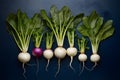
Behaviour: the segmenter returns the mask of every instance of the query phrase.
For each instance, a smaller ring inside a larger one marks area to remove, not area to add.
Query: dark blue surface
[[[21,66],[21,63],[17,60],[17,56],[19,52],[20,52],[13,39],[8,33],[6,29],[6,26],[5,21],[7,16],[12,12],[16,13],[17,9],[19,8],[23,11],[27,12],[27,13],[29,16],[30,17],[35,13],[40,11],[40,9],[44,9],[48,11],[49,11],[50,6],[54,4],[55,5],[59,8],[63,7],[65,5],[69,7],[72,11],[74,15],[80,13],[85,13],[85,15],[91,14],[90,13],[91,11],[96,10],[100,15],[104,17],[105,20],[112,19],[114,22],[115,31],[114,36],[102,42],[100,46],[99,53],[101,56],[101,60],[98,66],[92,71],[91,72],[86,70],[79,76],[80,68],[81,67],[79,62],[76,56],[73,62],[73,65],[76,70],[76,72],[74,72],[68,67],[69,61],[70,60],[69,57],[66,57],[61,63],[61,69],[59,74],[56,78],[54,77],[55,73],[57,70],[57,59],[55,58],[52,59],[50,63],[50,65],[48,69],[48,72],[45,71],[46,60],[42,57],[39,61],[40,67],[38,75],[38,79],[41,80],[120,80],[119,72],[120,70],[120,51],[119,53],[120,47],[120,21],[120,8],[119,10],[120,5],[120,1],[118,0],[0,0],[0,37],[1,35],[0,42],[0,80],[24,80],[23,76],[22,75],[23,70]],[[25,67],[27,71],[27,73],[26,71],[27,80],[37,80],[36,77],[35,73],[36,71],[36,67],[34,66],[27,66]],[[86,65],[89,67],[93,66],[92,65],[92,62],[91,64],[89,58]],[[32,42],[30,45],[29,51],[31,54],[31,51],[33,47]],[[32,56],[32,61],[31,59],[30,64],[36,63],[35,62],[35,60]],[[92,53],[90,51],[86,53],[89,55]],[[42,44],[43,49],[44,48],[44,44]]]

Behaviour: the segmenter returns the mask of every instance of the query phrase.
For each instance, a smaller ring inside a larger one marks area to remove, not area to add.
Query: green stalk
[[[47,33],[46,36],[46,49],[51,49],[51,48],[53,44],[53,33]]]
[[[70,31],[67,31],[67,35],[69,44],[70,47],[74,47],[74,30]]]
[[[36,48],[39,48],[41,44],[42,39],[45,32],[45,25],[41,18],[39,14],[35,14],[34,17],[35,15],[35,22],[34,20],[35,24],[36,29],[35,27],[34,31],[32,35],[32,39]]]
[[[78,43],[79,49],[81,53],[85,53],[85,51],[87,47],[87,41],[83,36],[82,39],[78,39]]]
[[[40,47],[42,38],[43,36],[43,34],[39,34],[39,36],[35,38],[35,47],[38,48]]]
[[[100,42],[101,41],[97,40],[97,38],[93,41],[91,41],[92,49],[93,54],[97,54]]]
[[[68,29],[72,23],[74,19],[73,17],[72,17],[69,22],[65,30],[64,29],[63,27],[64,32],[63,30],[63,36],[61,36],[62,38],[61,37],[62,40],[61,41],[63,46],[63,44],[66,33]]]

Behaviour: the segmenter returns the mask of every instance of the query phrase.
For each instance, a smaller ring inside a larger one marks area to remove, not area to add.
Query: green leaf
[[[9,32],[11,32],[11,29],[15,30],[17,33],[16,27],[17,29],[17,19],[16,15],[11,13],[7,18],[6,23],[7,21],[7,27]]]
[[[103,23],[103,17],[99,17],[96,22],[95,26],[97,26],[92,30],[94,30],[94,34],[97,35],[99,31],[100,30]]]
[[[88,32],[89,30],[83,25],[82,25],[77,28],[78,32],[82,33],[81,34],[85,36],[89,36]]]
[[[34,14],[33,18],[31,19],[33,19],[34,27],[35,27],[33,32],[32,35],[32,39],[35,45],[35,47],[40,47],[41,42],[44,32],[45,32],[45,28],[44,23],[40,17],[39,14]]]
[[[41,16],[43,18],[43,20],[45,20],[47,25],[48,25],[49,28],[51,29],[54,30],[53,26],[54,27],[54,23],[52,22],[52,19],[47,16],[47,14],[45,10],[42,10],[40,11]],[[54,32],[55,33],[55,32]],[[56,34],[55,35],[56,35]]]
[[[41,11],[40,9],[40,13],[42,17],[42,18],[46,20],[49,19],[45,10],[43,8]]]
[[[81,13],[77,15],[76,15],[74,19],[74,27],[76,28],[80,23],[84,15],[85,14]]]
[[[83,25],[86,25],[84,27],[88,29],[90,29],[91,28],[88,22],[88,17],[83,17],[82,21]]]
[[[112,34],[113,36],[114,28],[112,25],[113,24],[112,20],[109,20],[105,23],[103,23],[103,17],[101,17],[95,12],[97,11],[93,11],[90,15],[91,16],[83,17],[82,21],[84,22],[76,29],[84,36],[87,36],[90,40],[91,41],[92,49],[93,53],[97,53],[99,45],[101,41],[102,40],[103,40],[111,36]]]
[[[99,37],[99,40],[102,40],[102,38],[105,32],[106,34],[108,30],[112,28],[113,21],[112,20],[108,20],[102,27],[99,32],[97,36],[98,39]],[[112,33],[111,32],[111,34],[112,34]]]
[[[66,6],[65,6],[61,9],[63,12],[63,17],[64,15],[63,19],[64,17],[64,23],[65,25],[68,24],[68,23],[70,20],[72,16],[71,10]]]
[[[6,22],[7,20],[7,28],[9,32],[13,37],[16,43],[20,49],[21,51],[26,52],[27,52],[29,46],[30,38],[34,29],[34,25],[31,21],[33,20],[28,18],[26,13],[25,12],[23,13],[19,8],[17,11],[17,14],[11,14],[8,16]]]
[[[61,10],[58,14],[59,18],[59,20],[58,20],[60,25],[62,26],[64,22],[63,10],[62,12]]]
[[[88,18],[88,23],[90,26],[92,30],[96,25],[95,25],[97,20],[99,16],[96,12],[97,11],[93,11]]]
[[[53,5],[50,9],[50,13],[52,18],[52,20],[54,23],[55,24],[60,25],[59,22],[59,15],[57,14],[59,14],[56,6]]]
[[[56,6],[52,6],[50,9],[50,13],[51,17],[48,17],[45,11],[46,10],[41,10],[41,15],[46,22],[47,22],[47,26],[52,30],[56,38],[58,46],[63,46],[64,39],[67,31],[68,29],[69,28],[73,26],[73,22],[72,24],[74,17],[72,14],[70,9],[66,6],[62,7],[62,9],[58,10]]]
[[[103,40],[113,35],[114,32],[114,28],[113,27],[111,28],[105,32],[104,33],[101,39],[102,40]]]

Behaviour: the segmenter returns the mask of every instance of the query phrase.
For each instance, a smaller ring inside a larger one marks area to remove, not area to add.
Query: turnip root
[[[82,53],[78,56],[78,60],[82,62],[82,68],[80,74],[84,71],[84,69],[85,67],[88,71],[89,69],[85,66],[85,62],[87,59],[87,55],[83,53]]]
[[[87,61],[87,55],[85,54],[85,50],[88,49],[87,45],[88,41],[83,37],[80,39],[78,39],[78,44],[80,52],[79,57],[78,55],[78,59],[81,63],[82,61],[82,68],[80,74],[84,71],[84,67],[85,68],[89,70],[85,65],[85,61]]]
[[[99,55],[95,53],[96,54],[92,54],[90,57],[90,60],[95,63],[91,70],[92,70],[97,66],[97,62],[100,60],[100,56]]]
[[[37,13],[33,16],[35,16],[35,22],[34,20],[35,24],[35,26],[34,24],[35,28],[32,34],[32,40],[34,44],[35,48],[33,48],[32,53],[35,58],[36,56],[36,62],[37,66],[36,71],[36,77],[38,75],[39,69],[39,58],[42,56],[43,52],[41,47],[40,49],[40,47],[44,33],[45,33],[45,28],[46,30],[45,24],[41,17],[40,18],[40,14],[38,13]]]
[[[21,63],[22,61],[22,67],[24,71],[23,74],[23,75],[26,79],[25,73],[26,71],[24,65],[28,62],[29,62],[31,57],[29,53],[25,52],[21,52],[20,54],[19,52],[18,59]]]
[[[43,56],[48,60],[46,67],[46,72],[49,65],[50,60],[53,56],[53,51],[51,49],[47,49],[43,52]]]
[[[30,56],[29,52],[28,54],[27,52],[29,47],[30,39],[35,27],[36,27],[35,24],[36,16],[34,16],[31,18],[29,18],[25,12],[22,12],[19,8],[17,11],[17,14],[11,13],[7,18],[7,26],[8,26],[7,28],[9,32],[13,37],[15,41],[21,52],[18,56],[18,60],[24,64],[22,65],[24,70],[23,75],[25,78],[26,78],[24,74],[26,73],[24,72],[26,72],[24,67],[25,63],[29,62],[31,57]]]
[[[46,72],[49,65],[49,63],[51,59],[53,56],[53,52],[51,48],[52,48],[53,42],[53,35],[54,37],[53,32],[47,32],[46,35],[46,49],[43,53],[44,58],[48,59],[47,60],[46,70]]]
[[[70,56],[71,60],[69,64],[70,68],[75,71],[71,64],[72,64],[73,59],[74,55],[75,57],[77,53],[77,49],[75,47],[71,47],[67,49],[67,55]]]
[[[62,47],[57,47],[54,52],[56,57],[58,58],[58,69],[55,76],[57,76],[58,72],[59,74],[60,67],[60,63],[61,59],[63,59],[66,55],[66,49]]]
[[[36,76],[38,74],[39,70],[39,62],[38,58],[40,58],[42,56],[43,52],[41,48],[36,47],[36,49],[35,47],[32,51],[32,55],[36,57],[36,61],[37,65]]]

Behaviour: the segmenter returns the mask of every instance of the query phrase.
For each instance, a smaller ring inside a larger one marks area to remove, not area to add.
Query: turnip
[[[82,22],[83,22],[80,26],[79,28],[78,26],[78,30],[83,36],[87,36],[89,39],[91,43],[92,49],[92,53],[93,53],[90,58],[91,61],[95,63],[95,64],[92,69],[96,66],[98,61],[100,60],[100,55],[99,57],[98,51],[99,45],[101,41],[113,35],[114,31],[114,27],[112,26],[113,22],[112,20],[108,20],[107,22],[103,22],[103,17],[101,17],[95,12],[97,11],[93,11],[90,15],[91,16],[83,17]]]
[[[34,31],[32,35],[32,39],[34,43],[35,48],[32,50],[32,55],[36,57],[36,61],[37,65],[36,76],[38,74],[39,70],[39,60],[38,59],[42,56],[43,52],[44,51],[40,48],[38,47],[40,47],[42,38],[45,31],[45,27],[44,23],[41,18],[39,14],[36,13],[34,16],[35,16],[35,22],[34,20],[35,24],[35,26],[34,24],[35,28]]]
[[[77,52],[77,48],[74,47],[74,41],[76,28],[80,23],[82,18],[84,15],[85,14],[80,13],[82,14],[77,14],[79,15],[75,16],[73,21],[67,31],[67,34],[69,45],[71,47],[67,48],[67,54],[70,58],[71,59],[69,65],[72,70],[75,71],[73,67],[72,68],[73,57],[76,56]]]
[[[59,72],[60,68],[60,63],[61,59],[63,59],[66,55],[66,50],[63,46],[65,36],[68,29],[72,24],[72,22],[74,22],[76,20],[80,21],[79,20],[79,15],[76,16],[78,17],[74,17],[72,14],[70,9],[66,6],[65,6],[60,10],[58,10],[56,6],[52,6],[50,9],[50,13],[51,17],[48,17],[46,12],[45,10],[41,10],[41,15],[42,17],[46,22],[48,26],[53,32],[55,36],[57,43],[58,47],[54,50],[55,55],[58,59],[58,69],[56,73],[56,76]],[[81,15],[80,16],[81,18]]]
[[[23,71],[23,75],[26,79],[25,72],[26,72],[24,66],[27,62],[29,62],[31,57],[29,53],[27,52],[28,50],[29,45],[31,36],[33,32],[35,27],[34,26],[34,17],[30,19],[30,17],[29,19],[25,12],[23,14],[20,9],[16,12],[18,13],[16,14],[11,13],[7,18],[7,22],[8,26],[7,28],[9,32],[13,37],[17,45],[21,51],[18,56],[18,60],[23,63],[22,67],[23,66],[24,73]]]
[[[78,44],[80,52],[79,57],[78,55],[78,60],[82,62],[82,68],[80,74],[84,71],[84,68],[89,69],[85,66],[85,62],[87,59],[87,55],[85,54],[85,50],[88,49],[87,45],[88,41],[83,37],[80,39],[78,39]]]
[[[63,59],[66,55],[66,49],[62,47],[57,47],[54,52],[56,57],[58,58],[58,69],[55,76],[57,76],[58,72],[59,74],[60,67],[60,63],[61,59]]]
[[[20,52],[22,53],[19,53],[18,58],[19,61],[23,63],[25,63],[29,62],[31,57],[29,53],[24,52]]]
[[[74,19],[67,31],[67,34],[69,45],[71,47],[67,48],[67,54],[70,58],[71,59],[69,65],[72,70],[75,71],[73,67],[72,68],[73,57],[77,55],[77,48],[74,47],[74,41],[76,28],[80,23],[82,18],[82,17],[85,15],[81,13],[79,14],[78,15],[74,17]]]
[[[42,56],[43,52],[41,48],[36,47],[36,49],[35,47],[32,51],[32,55],[36,57],[36,62],[37,66],[36,75],[38,74],[39,70],[39,60],[38,59]]]
[[[47,69],[49,65],[50,60],[53,56],[53,52],[51,48],[52,48],[53,42],[53,32],[49,33],[46,33],[46,49],[43,53],[43,56],[47,59],[46,72],[47,70]]]
[[[67,49],[67,55],[70,56],[71,61],[70,61],[69,65],[72,70],[75,71],[73,67],[72,68],[73,57],[76,56],[77,52],[77,50],[74,46],[74,29],[72,27],[72,30],[68,30],[67,33],[67,35],[70,47],[68,48]]]
[[[24,78],[26,78],[25,74],[26,72],[24,65],[28,62],[29,62],[31,57],[29,53],[25,52],[21,52],[20,54],[19,52],[18,59],[21,63],[22,61],[22,67],[24,71],[23,74]]]
[[[69,64],[70,68],[74,70],[73,66],[72,68],[73,57],[77,55],[77,49],[74,47],[69,47],[67,50],[67,55],[70,56],[70,60],[71,59]]]

